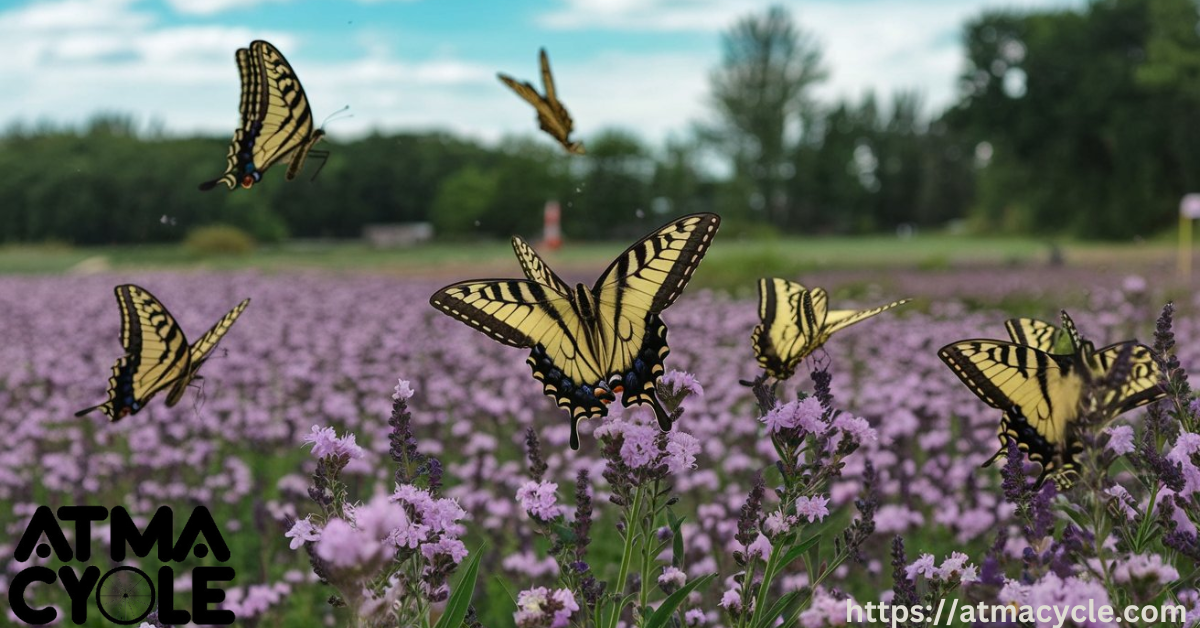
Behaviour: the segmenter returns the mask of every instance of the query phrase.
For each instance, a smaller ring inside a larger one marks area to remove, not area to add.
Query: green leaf
[[[456,585],[448,601],[444,612],[435,625],[435,628],[460,628],[468,611],[474,592],[483,546],[482,546],[473,553],[474,554],[466,569]]]
[[[821,535],[816,535],[795,545],[786,552],[775,570],[776,574],[782,572],[786,567],[797,559],[801,557],[811,548],[816,547],[821,539]]]
[[[673,533],[672,560],[672,565],[678,568],[682,568],[682,561],[685,554],[685,546],[681,526],[685,519],[677,517],[672,512],[668,511],[669,526]]]
[[[653,614],[642,628],[662,628],[667,625],[675,611],[691,591],[706,584],[716,577],[715,573],[695,579],[667,597]]]
[[[795,590],[784,595],[777,600],[764,615],[756,612],[756,618],[754,628],[765,628],[774,624],[776,618],[782,615],[789,605],[795,601],[800,595],[800,590]]]

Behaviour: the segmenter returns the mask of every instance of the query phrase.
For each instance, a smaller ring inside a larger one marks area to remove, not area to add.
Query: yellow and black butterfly
[[[791,377],[802,360],[819,348],[837,331],[887,310],[908,302],[908,298],[869,310],[828,310],[828,294],[821,288],[807,289],[801,284],[777,278],[761,278],[759,282],[759,315],[762,323],[754,328],[751,339],[757,360],[767,374],[780,380]]]
[[[1081,448],[1072,425],[1080,417],[1087,389],[1108,374],[1124,352],[1128,352],[1128,376],[1121,384],[1098,400],[1098,411],[1109,418],[1164,397],[1165,391],[1160,387],[1161,372],[1150,348],[1133,341],[1120,342],[1097,350],[1091,342],[1082,339],[1069,316],[1062,312],[1062,329],[1035,319],[1011,319],[1005,323],[1013,342],[994,340],[964,340],[943,347],[937,354],[984,403],[1003,411],[999,433],[1001,448],[984,466],[1006,455],[1008,443],[1014,441],[1030,460],[1043,465],[1036,486],[1040,486],[1050,476],[1063,488],[1070,486],[1076,468],[1075,457]]]
[[[294,71],[278,49],[266,41],[256,40],[247,48],[240,49],[235,53],[241,79],[241,95],[240,102],[241,126],[236,130],[227,155],[227,169],[221,177],[200,184],[199,189],[208,190],[223,182],[230,190],[239,185],[248,189],[260,181],[263,175],[273,164],[291,153],[291,158],[285,175],[288,180],[294,179],[309,155],[322,159],[322,166],[329,153],[312,149],[324,135],[324,131],[315,127],[307,97]]]
[[[167,402],[168,408],[177,404],[203,364],[249,303],[250,299],[243,300],[195,343],[189,346],[182,329],[163,305],[146,290],[134,285],[126,284],[114,288],[122,316],[121,343],[127,353],[114,364],[108,386],[108,398],[104,403],[79,411],[75,416],[82,416],[98,408],[113,422],[140,411],[158,393],[170,387]]]
[[[554,81],[545,49],[540,49],[540,64],[545,96],[539,94],[534,86],[527,82],[519,82],[511,77],[502,73],[498,74],[498,78],[518,95],[536,109],[540,128],[553,137],[571,154],[585,154],[583,142],[572,142],[569,137],[573,129],[573,122],[565,107],[557,98]]]
[[[701,261],[721,222],[716,214],[703,213],[681,217],[650,234],[618,256],[590,289],[580,283],[570,288],[521,238],[513,238],[513,246],[527,279],[474,280],[454,284],[437,291],[429,300],[433,306],[507,345],[532,349],[527,361],[545,393],[570,412],[572,449],[579,448],[577,425],[580,420],[607,415],[607,406],[621,393],[624,406],[651,405],[663,430],[670,429],[671,419],[655,397],[655,385],[664,371],[663,361],[669,352],[666,340],[666,328],[659,314],[675,301]]]

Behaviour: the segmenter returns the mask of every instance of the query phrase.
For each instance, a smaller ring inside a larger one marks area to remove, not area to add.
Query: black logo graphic
[[[53,607],[31,608],[25,598],[26,588],[35,581],[51,585],[60,582],[71,601],[70,620],[78,626],[87,621],[88,601],[93,591],[97,608],[104,618],[119,625],[133,625],[145,619],[157,605],[159,621],[167,624],[230,625],[236,620],[233,611],[208,608],[225,600],[224,589],[209,587],[210,583],[232,581],[235,574],[231,566],[203,566],[192,569],[191,612],[174,607],[174,569],[168,564],[158,569],[157,582],[137,567],[120,565],[101,575],[100,567],[86,565],[81,575],[71,566],[63,565],[56,571],[44,566],[28,567],[14,576],[9,587],[8,598],[13,615],[27,624],[42,625],[56,620],[58,613]],[[228,562],[230,555],[229,549],[208,510],[202,506],[194,509],[176,540],[172,544],[173,512],[168,506],[160,507],[142,532],[138,529],[125,509],[117,507],[110,510],[101,506],[63,506],[55,512],[45,505],[37,509],[16,548],[14,556],[19,563],[28,560],[34,551],[42,558],[49,558],[52,552],[59,561],[85,563],[91,559],[91,524],[111,518],[110,558],[115,564],[125,561],[127,546],[138,557],[147,557],[157,546],[157,559],[163,563],[181,563],[191,554],[204,559],[211,552],[219,562]],[[71,547],[58,522],[73,522],[76,546]],[[36,544],[43,534],[49,543]],[[205,543],[197,543],[202,535]]]

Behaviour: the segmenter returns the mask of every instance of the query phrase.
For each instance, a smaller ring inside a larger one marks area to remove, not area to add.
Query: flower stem
[[[616,596],[616,601],[608,622],[608,628],[615,628],[623,610],[624,602],[625,582],[628,577],[630,565],[633,556],[637,534],[635,527],[638,519],[642,497],[642,488],[636,488],[629,514],[626,520],[624,547],[617,580],[614,584],[613,590]]]

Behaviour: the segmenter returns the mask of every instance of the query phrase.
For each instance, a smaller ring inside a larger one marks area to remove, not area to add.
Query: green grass
[[[377,273],[449,279],[473,277],[517,276],[519,270],[507,241],[441,242],[403,249],[374,249],[356,241],[340,242],[298,242],[262,247],[246,255],[204,256],[177,245],[118,246],[77,248],[61,245],[27,245],[0,247],[0,274],[50,274],[76,272],[163,270],[230,270],[253,269],[269,272],[304,270]],[[697,279],[697,285],[723,288],[753,284],[754,278],[771,275],[791,276],[813,270],[906,268],[933,272],[966,265],[1014,267],[1045,264],[1051,254],[1049,242],[1028,238],[997,238],[924,235],[908,239],[887,236],[753,239],[717,238]],[[1169,242],[1147,242],[1135,244],[1085,243],[1059,244],[1070,264],[1135,265],[1173,260],[1174,246]],[[568,280],[585,279],[601,271],[623,248],[619,243],[570,243],[559,251],[544,251],[547,261]]]

